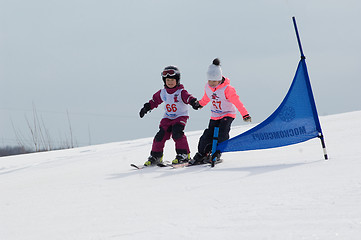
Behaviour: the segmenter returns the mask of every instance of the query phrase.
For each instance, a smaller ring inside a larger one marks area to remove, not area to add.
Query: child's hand
[[[197,110],[203,107],[201,106],[196,98],[193,99],[191,99],[189,103],[192,107],[193,109]]]
[[[247,115],[243,116],[243,120],[246,122],[251,122],[252,119],[251,118],[248,113]]]
[[[141,119],[142,118],[143,118],[145,114],[149,112],[151,109],[150,103],[145,103],[143,108],[141,109],[139,113]]]

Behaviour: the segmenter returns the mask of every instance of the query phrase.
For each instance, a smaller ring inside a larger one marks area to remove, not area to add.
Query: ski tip
[[[136,168],[137,169],[141,169],[141,167],[134,164],[130,164],[130,166]]]

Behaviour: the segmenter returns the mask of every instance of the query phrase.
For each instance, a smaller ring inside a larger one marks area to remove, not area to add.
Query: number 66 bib
[[[164,106],[165,112],[164,117],[171,119],[174,119],[181,116],[188,116],[188,108],[187,104],[184,103],[181,97],[181,95],[182,89],[178,89],[177,91],[172,94],[167,93],[166,89],[162,89],[160,94],[161,98],[165,104],[165,108]]]

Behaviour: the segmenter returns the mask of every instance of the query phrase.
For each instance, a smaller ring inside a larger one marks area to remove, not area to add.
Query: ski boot
[[[159,157],[151,156],[149,156],[147,161],[144,164],[144,166],[153,166],[158,164],[162,164],[163,162],[163,156]]]
[[[172,162],[172,164],[179,164],[188,162],[190,159],[190,154],[177,154],[175,158]]]
[[[194,159],[190,159],[188,163],[190,164],[188,165],[198,165],[207,163],[208,157],[207,155],[202,155],[201,153],[197,152],[193,158]]]
[[[212,157],[212,154],[209,154],[209,160],[208,158],[209,163],[212,163],[212,159],[214,156],[215,160],[215,164],[220,163],[222,162],[221,157],[221,153],[220,151],[216,151]]]

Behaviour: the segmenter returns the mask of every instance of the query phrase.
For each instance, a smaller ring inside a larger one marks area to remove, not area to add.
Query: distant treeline
[[[25,148],[25,147],[16,146],[14,147],[7,146],[5,147],[1,147],[0,150],[0,157],[7,156],[22,154],[34,152],[30,150]]]

